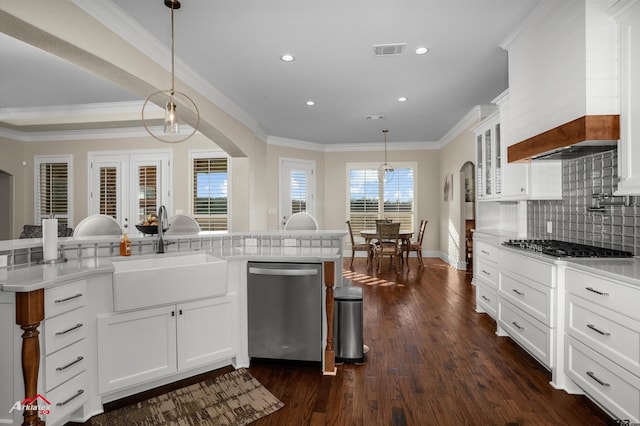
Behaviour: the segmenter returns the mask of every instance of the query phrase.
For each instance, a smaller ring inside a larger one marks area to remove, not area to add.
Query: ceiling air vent
[[[373,45],[373,52],[374,56],[381,56],[398,55],[403,54],[406,43],[397,43],[395,44],[385,44]]]

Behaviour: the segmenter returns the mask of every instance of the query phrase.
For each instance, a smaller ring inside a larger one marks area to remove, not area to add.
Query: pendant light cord
[[[172,5],[171,10],[171,92],[171,96],[173,96],[175,92],[174,88],[175,88],[174,55],[174,9]],[[170,102],[173,102],[172,98]]]

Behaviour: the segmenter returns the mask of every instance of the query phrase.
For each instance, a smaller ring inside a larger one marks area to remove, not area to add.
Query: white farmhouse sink
[[[163,254],[148,256],[120,258],[111,259],[114,267],[113,286],[114,310],[119,311],[161,305],[202,298],[219,296],[226,293],[227,286],[226,261],[222,259],[203,253],[183,255],[171,255]]]

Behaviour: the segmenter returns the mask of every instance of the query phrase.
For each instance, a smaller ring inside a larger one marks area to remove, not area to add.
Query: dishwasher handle
[[[271,268],[267,268],[249,267],[249,274],[260,275],[285,276],[311,276],[318,275],[318,269],[289,269]]]

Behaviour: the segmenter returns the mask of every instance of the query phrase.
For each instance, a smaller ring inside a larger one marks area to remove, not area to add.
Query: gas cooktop
[[[625,251],[575,243],[556,240],[532,239],[522,239],[518,240],[510,240],[503,243],[504,246],[519,248],[526,251],[541,253],[556,257],[593,258],[622,258],[633,257],[633,253]]]

